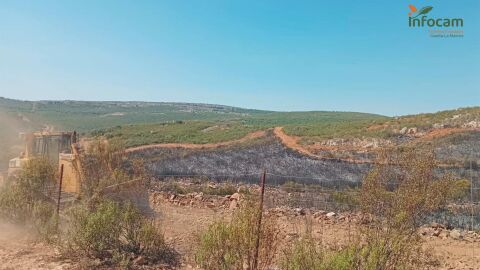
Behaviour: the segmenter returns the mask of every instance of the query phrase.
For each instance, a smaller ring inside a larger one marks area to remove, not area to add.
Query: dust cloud
[[[22,116],[21,115],[8,113],[0,110],[0,173],[6,171],[8,167],[8,161],[12,158],[18,156],[23,149],[22,147],[22,143],[19,137],[19,133],[29,130],[30,125],[29,120]]]

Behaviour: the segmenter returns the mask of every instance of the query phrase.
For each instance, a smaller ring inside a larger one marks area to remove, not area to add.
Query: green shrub
[[[381,153],[379,162],[368,174],[365,178],[358,196],[350,196],[348,192],[332,194],[334,200],[344,202],[353,198],[364,214],[370,218],[368,225],[360,228],[361,235],[352,243],[339,251],[326,251],[317,247],[315,242],[310,238],[297,241],[293,246],[288,248],[282,261],[283,269],[306,269],[320,270],[329,269],[364,269],[369,270],[422,269],[431,267],[434,262],[431,258],[423,259],[425,252],[421,250],[422,242],[417,230],[428,215],[446,206],[449,201],[457,199],[463,195],[468,186],[464,180],[454,180],[447,174],[438,176],[435,172],[436,166],[433,152],[425,152],[406,148],[401,151]]]
[[[282,185],[281,187],[284,191],[289,192],[298,192],[305,191],[305,185],[294,181],[288,181],[283,184]]]
[[[152,223],[150,220],[142,215],[137,208],[130,203],[124,205],[108,200],[99,202],[92,210],[82,205],[76,207],[70,210],[68,214],[69,219],[68,230],[63,244],[65,253],[71,253],[92,258],[96,258],[119,265],[125,264],[138,256],[144,256],[149,263],[166,263],[174,265],[178,262],[176,252],[165,243],[163,236]]]
[[[331,196],[332,196],[333,201],[338,204],[343,205],[350,209],[350,208],[354,208],[359,205],[359,191],[354,189],[347,189],[343,191],[334,191]]]
[[[455,198],[462,189],[462,185],[457,189],[459,183],[447,174],[439,176],[435,175],[436,165],[433,151],[423,151],[407,148],[400,152],[386,152],[381,154],[379,163],[365,178],[362,185],[360,200],[360,204],[362,211],[372,217],[372,221],[364,231],[365,242],[362,248],[362,256],[358,257],[357,263],[363,269],[409,269],[423,267],[415,259],[421,257],[421,239],[416,232],[427,216],[445,207],[449,201]]]
[[[187,188],[181,185],[180,183],[172,181],[167,181],[169,182],[162,183],[162,184],[160,187],[160,191],[172,193],[177,194],[186,194],[190,192]]]
[[[307,234],[307,235],[295,241],[292,245],[285,250],[281,261],[282,269],[287,270],[302,270],[306,269],[313,270],[347,270],[354,269],[354,265],[356,256],[356,244],[335,252],[328,252],[320,247],[311,236]]]
[[[56,236],[57,218],[53,201],[47,197],[46,190],[54,183],[56,168],[46,159],[38,158],[27,161],[19,174],[8,182],[0,191],[0,217],[10,222],[16,223],[31,229],[38,233],[38,235],[45,240],[50,241]]]
[[[284,255],[281,263],[282,269],[287,270],[297,270],[310,269],[314,270],[323,268],[323,261],[324,257],[322,252],[316,245],[314,240],[310,237],[305,237],[295,241],[292,246],[288,248],[284,251]]]
[[[217,222],[211,225],[200,237],[200,244],[195,257],[198,264],[205,269],[213,270],[242,269],[253,269],[255,248],[257,232],[260,234],[260,242],[258,264],[258,269],[267,269],[272,264],[276,251],[279,232],[274,219],[270,217],[265,217],[262,223],[261,232],[257,231],[257,221],[259,212],[255,204],[249,202],[244,205],[235,213],[230,222]]]
[[[326,260],[324,269],[333,270],[346,270],[355,269],[355,261],[357,256],[359,255],[357,246],[355,244],[353,245],[345,248],[337,252],[332,253],[330,256],[328,256]]]
[[[457,180],[452,183],[451,187],[447,190],[445,191],[449,193],[449,197],[453,200],[462,200],[469,199],[471,182],[469,180],[465,179],[460,179],[462,180]]]
[[[34,204],[31,218],[33,226],[37,234],[45,241],[49,243],[53,243],[56,238],[58,231],[58,217],[56,213],[56,208],[52,203],[40,201]]]

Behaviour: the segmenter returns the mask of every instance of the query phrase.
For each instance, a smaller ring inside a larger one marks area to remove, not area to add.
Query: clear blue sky
[[[95,1],[4,1],[0,3],[0,96],[29,100],[50,99],[172,101],[212,103],[271,110],[327,110],[360,111],[394,115],[434,111],[465,106],[480,105],[480,0],[451,1],[367,1],[245,1],[199,1],[195,0],[169,1]],[[460,17],[464,19],[464,38],[439,39],[429,37],[427,29],[412,29],[408,27],[408,4],[433,6],[431,17]]]

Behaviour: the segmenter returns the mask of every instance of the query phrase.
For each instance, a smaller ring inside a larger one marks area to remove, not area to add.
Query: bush
[[[286,250],[282,263],[284,269],[290,270],[303,269],[321,270],[326,269],[380,269],[384,270],[403,269],[421,269],[430,267],[433,260],[425,259],[424,253],[421,249],[421,239],[417,232],[418,227],[422,225],[425,217],[446,206],[448,202],[463,196],[465,190],[468,186],[465,181],[452,179],[449,175],[438,176],[435,172],[436,167],[433,153],[405,149],[400,152],[386,152],[381,155],[378,163],[364,179],[359,196],[355,199],[363,213],[370,217],[368,226],[362,227],[360,237],[348,246],[339,251],[325,251],[317,247],[315,242],[308,236],[296,242]],[[335,200],[344,201],[347,197],[343,194],[333,194]]]
[[[123,205],[109,200],[105,200],[97,204],[93,210],[81,205],[70,210],[68,215],[69,219],[69,224],[64,243],[64,252],[71,253],[92,258],[97,258],[103,261],[119,264],[131,261],[135,257],[140,256],[144,256],[147,261],[151,263],[167,263],[173,265],[177,263],[177,256],[174,250],[165,243],[163,236],[155,227],[150,220],[143,216],[133,204],[129,203]]]
[[[284,251],[284,256],[281,263],[282,269],[287,270],[319,269],[323,269],[323,254],[320,249],[316,247],[315,241],[310,237],[305,237],[295,241],[292,246]]]
[[[48,241],[52,241],[56,234],[56,230],[57,218],[53,201],[47,197],[48,188],[52,186],[55,180],[56,169],[47,159],[37,158],[27,161],[19,174],[8,182],[0,191],[0,217],[8,221],[22,225],[32,229],[42,238]]]
[[[470,180],[465,179],[461,179],[459,180],[453,181],[453,182],[448,192],[450,193],[449,197],[453,200],[459,201],[464,200],[469,200],[470,198],[470,192],[471,184]]]
[[[167,181],[169,182],[162,183],[159,190],[165,192],[169,192],[175,194],[186,194],[190,192],[190,190],[180,184],[180,183],[172,181]]]
[[[258,264],[258,269],[267,269],[272,264],[276,251],[279,232],[274,219],[270,217],[264,217],[260,233],[257,230],[257,221],[259,212],[255,204],[251,202],[248,202],[236,211],[230,222],[217,222],[211,225],[200,237],[200,244],[195,257],[198,264],[205,269],[214,270],[237,269],[253,269],[253,263],[257,232],[260,236],[260,242]]]
[[[93,196],[104,188],[111,185],[123,183],[132,179],[131,175],[124,170],[127,161],[124,144],[118,140],[113,139],[108,141],[98,139],[90,142],[88,151],[80,156],[82,166],[81,170],[82,174],[82,195],[88,198]]]
[[[356,257],[356,265],[362,269],[406,269],[422,267],[417,259],[421,257],[421,240],[416,231],[423,223],[427,216],[445,207],[447,203],[456,197],[462,189],[462,185],[447,174],[439,176],[435,173],[436,165],[434,153],[430,151],[420,151],[412,149],[406,149],[401,152],[387,152],[382,154],[379,164],[365,177],[362,187],[360,199],[360,205],[363,212],[371,217],[372,221],[364,231],[365,242],[361,249],[361,256]]]
[[[308,234],[302,238],[295,241],[292,246],[288,248],[284,251],[284,255],[281,262],[282,269],[287,270],[302,270],[306,269],[313,270],[347,270],[354,269],[355,255],[357,252],[356,244],[337,252],[332,252],[328,253],[316,244],[314,239]]]
[[[300,192],[305,191],[305,186],[304,184],[293,181],[288,181],[283,184],[282,185],[281,187],[284,191],[289,192]]]
[[[331,196],[334,202],[342,206],[342,205],[349,209],[351,209],[356,208],[359,204],[359,190],[349,188],[343,191],[334,191]]]
[[[58,233],[58,216],[56,212],[55,206],[51,203],[47,202],[39,201],[34,204],[31,219],[34,228],[37,234],[45,241],[49,243],[53,243]]]

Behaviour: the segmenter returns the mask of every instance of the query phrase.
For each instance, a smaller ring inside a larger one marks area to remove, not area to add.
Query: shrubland
[[[51,242],[55,238],[57,230],[57,218],[54,206],[46,194],[52,190],[49,190],[56,178],[56,168],[48,160],[41,158],[35,158],[25,163],[24,168],[20,171],[15,179],[9,179],[0,190],[0,217],[4,220],[29,228],[36,232],[41,239]]]
[[[264,216],[261,228],[258,231],[257,222],[260,212],[258,206],[252,199],[244,203],[234,214],[231,221],[219,221],[210,225],[207,230],[200,235],[199,240],[199,245],[195,257],[197,262],[203,269],[220,270],[232,269],[270,269],[274,261],[276,252],[279,244],[279,232],[275,218],[270,216]],[[254,268],[254,263],[257,235],[260,239],[260,243],[258,255],[258,267]]]
[[[131,203],[120,203],[109,200],[103,200],[92,206],[78,205],[68,211],[67,229],[64,235],[63,252],[70,256],[85,257],[95,259],[101,259],[104,264],[111,265],[118,265],[124,267],[131,267],[135,259],[141,255],[145,262],[152,264],[163,263],[169,265],[176,265],[178,261],[177,253],[166,243],[162,234],[158,229],[154,221],[146,217]]]
[[[260,235],[261,251],[264,247],[262,270],[275,264],[281,265],[281,269],[291,270],[364,269],[433,269],[438,267],[438,261],[422,248],[422,241],[417,230],[427,222],[427,218],[437,212],[446,209],[450,202],[458,201],[465,197],[469,188],[468,182],[437,171],[434,152],[409,148],[405,148],[400,151],[396,150],[381,152],[376,166],[366,175],[360,188],[356,189],[348,189],[344,192],[331,194],[336,201],[353,204],[363,217],[363,222],[355,228],[358,233],[347,243],[334,249],[324,246],[322,239],[314,238],[308,228],[305,234],[284,247],[280,255],[274,255],[279,242],[272,240],[280,238],[275,223],[275,218],[263,220],[261,232],[256,231],[255,225],[259,215],[258,206],[253,199],[236,211],[230,221],[217,221],[201,234],[196,257],[197,263],[206,269],[252,269],[251,260],[255,235]],[[288,190],[305,188],[288,181],[282,188]]]
[[[455,200],[464,195],[468,187],[463,180],[458,181],[449,175],[439,175],[435,173],[435,160],[433,152],[423,152],[407,149],[402,152],[385,152],[380,156],[381,162],[366,175],[357,198],[361,212],[369,218],[369,223],[365,226],[361,226],[359,236],[348,245],[337,251],[329,251],[322,247],[308,234],[294,243],[291,247],[287,248],[283,262],[284,269],[412,269],[427,269],[437,267],[436,262],[428,257],[421,248],[422,241],[417,232],[418,228],[424,224],[426,217],[447,206],[448,202]]]
[[[4,220],[22,225],[35,230],[42,239],[60,248],[64,256],[81,260],[87,259],[86,267],[97,267],[99,263],[92,265],[87,263],[96,261],[105,266],[128,268],[132,267],[135,259],[141,257],[142,264],[162,264],[174,266],[178,263],[178,256],[174,249],[167,244],[158,226],[151,217],[145,215],[129,200],[113,200],[103,192],[106,187],[113,184],[120,185],[125,182],[145,177],[144,172],[141,168],[141,163],[134,161],[129,166],[125,166],[125,159],[123,155],[122,146],[100,141],[92,143],[91,150],[81,158],[91,161],[85,163],[83,177],[89,180],[84,182],[82,196],[72,207],[62,209],[60,217],[55,210],[55,202],[52,198],[51,189],[57,178],[56,169],[48,160],[39,158],[29,160],[14,179],[10,179],[7,184],[0,192],[0,215]]]

